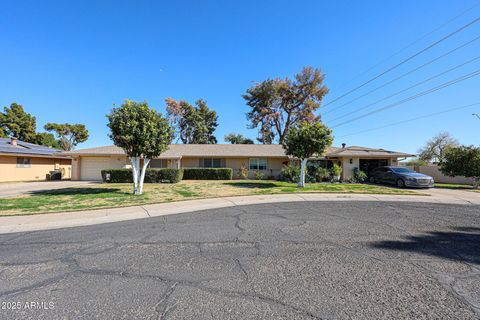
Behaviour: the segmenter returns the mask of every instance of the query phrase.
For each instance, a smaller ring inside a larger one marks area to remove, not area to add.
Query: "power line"
[[[334,90],[340,89],[344,87],[348,84],[355,80],[374,69],[385,62],[396,56],[425,38],[441,29],[465,14],[469,12],[475,8],[480,5],[480,1],[474,5],[461,12],[436,28],[420,37],[389,56],[386,58],[381,60],[377,63],[370,67],[366,70],[358,74],[345,83],[339,87]]]
[[[332,128],[338,127],[352,122],[371,115],[382,111],[399,105],[418,98],[425,95],[432,93],[452,85],[479,75],[480,75],[480,68],[478,70],[455,79],[442,84],[438,86],[422,92],[414,95],[410,97],[397,102],[375,110],[346,121],[339,124],[331,127]]]
[[[338,97],[323,106],[325,107],[352,93],[370,83],[388,73],[411,60],[446,40],[471,26],[480,21],[480,16],[445,36],[412,55],[374,77],[360,85],[354,88]]]
[[[388,82],[369,91],[364,94],[357,97],[335,108],[335,107],[331,109],[324,113],[324,115],[327,115],[350,104],[351,103],[356,101],[382,88],[411,74],[435,62],[472,43],[480,39],[480,36],[478,36],[473,39],[435,58],[427,62],[422,65],[407,72],[395,78]]]
[[[479,59],[480,59],[480,56],[478,56],[465,62],[455,66],[442,72],[421,81],[411,86],[401,90],[381,99],[376,101],[356,110],[342,115],[335,118],[329,121],[333,122],[351,115],[357,113],[378,103],[389,99],[402,93],[419,86],[437,78],[446,74],[462,67]]]
[[[386,125],[368,129],[359,131],[341,136],[335,138],[341,138],[359,134],[363,133],[377,130],[389,127],[422,119],[427,118],[446,113],[458,110],[463,109],[477,105],[480,105],[480,102],[462,106],[449,109],[442,111],[429,114],[397,122],[391,123]]]

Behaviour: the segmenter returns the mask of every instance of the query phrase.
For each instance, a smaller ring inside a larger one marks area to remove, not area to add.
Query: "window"
[[[17,168],[30,168],[31,166],[31,160],[30,158],[18,157],[17,158]]]
[[[224,159],[216,158],[204,158],[202,162],[204,168],[221,168],[225,166],[221,163],[225,163],[225,161],[221,161]]]
[[[268,166],[267,159],[261,158],[252,158],[250,159],[249,160],[249,169],[252,170],[267,170],[267,164]]]
[[[168,160],[166,159],[152,159],[150,162],[149,167],[154,168],[168,168]]]

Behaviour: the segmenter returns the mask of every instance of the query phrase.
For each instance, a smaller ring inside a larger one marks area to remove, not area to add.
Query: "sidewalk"
[[[471,205],[480,205],[480,193],[475,192],[440,189],[419,191],[426,194],[426,196],[394,195],[350,194],[338,194],[316,193],[243,196],[196,200],[119,208],[45,214],[17,216],[10,216],[0,217],[0,234],[41,230],[91,225],[160,216],[204,210],[246,205],[279,202],[318,201],[391,201],[412,202],[443,203]]]

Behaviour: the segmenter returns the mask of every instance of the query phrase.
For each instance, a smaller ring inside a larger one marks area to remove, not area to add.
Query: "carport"
[[[364,172],[368,175],[373,169],[380,167],[389,165],[389,159],[359,159],[359,169]]]

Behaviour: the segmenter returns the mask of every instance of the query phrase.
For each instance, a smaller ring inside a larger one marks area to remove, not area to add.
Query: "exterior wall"
[[[127,156],[111,156],[110,159],[110,168],[131,168],[131,163]]]
[[[341,177],[342,180],[347,180],[353,178],[353,170],[355,167],[359,168],[360,164],[359,162],[360,158],[343,158],[341,159],[342,165],[341,163],[342,168],[342,172]],[[352,159],[352,163],[350,163],[350,159]]]
[[[262,170],[265,179],[272,176],[275,178],[279,177],[284,162],[288,162],[288,158],[267,158],[267,170]],[[180,167],[183,168],[199,168],[200,158],[197,157],[193,158],[189,158],[185,157],[180,160],[174,160],[170,161],[168,166],[174,168]],[[234,176],[236,176],[243,165],[248,168],[249,164],[249,158],[245,157],[246,158],[225,158],[225,167],[232,168],[234,172]],[[120,168],[131,168],[129,159],[125,156],[110,156],[109,167],[101,169]],[[96,158],[93,156],[86,157],[78,156],[73,159],[71,171],[72,180],[80,180],[82,177],[81,168],[82,158]],[[248,178],[255,179],[255,170],[249,170]],[[106,156],[98,156],[103,158]]]
[[[62,173],[62,179],[71,179],[72,165],[72,160],[70,159],[57,159],[57,162],[56,167],[57,165],[59,170],[60,169]]]
[[[280,173],[283,166],[283,162],[289,161],[287,157],[283,158],[267,158],[267,170],[260,170],[264,174],[264,178],[268,178],[270,176],[277,177]],[[240,158],[225,158],[225,167],[233,169],[235,178],[242,166],[249,167],[249,157],[244,157]],[[185,158],[187,157],[181,159],[181,168],[199,168],[200,158]],[[255,176],[255,170],[249,170],[248,177],[253,179]]]
[[[440,170],[439,166],[432,165],[430,166],[405,166],[412,170],[428,175],[432,177],[436,183],[441,183],[464,184],[473,184],[475,180],[468,178],[462,176],[450,177],[443,174]]]
[[[73,157],[72,161],[71,174],[71,179],[74,180],[80,180],[80,157],[76,156],[77,157]]]
[[[0,182],[17,181],[40,181],[45,180],[50,171],[57,170],[62,170],[62,179],[69,179],[71,176],[71,159],[60,159],[36,157],[21,156],[26,158],[30,158],[31,167],[23,168],[17,167],[17,156],[0,156]]]

